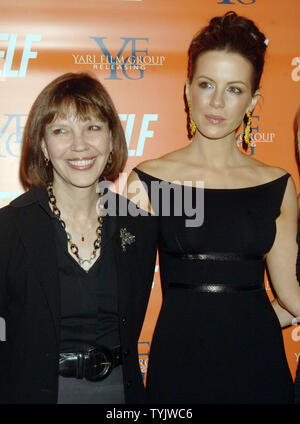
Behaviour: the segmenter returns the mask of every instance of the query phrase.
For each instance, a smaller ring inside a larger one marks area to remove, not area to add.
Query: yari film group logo
[[[73,54],[74,64],[79,65],[91,65],[93,70],[98,71],[107,70],[111,74],[103,79],[110,80],[122,80],[124,77],[131,80],[139,80],[143,78],[146,69],[151,66],[163,66],[165,60],[165,56],[153,56],[149,55],[147,46],[149,42],[149,38],[129,37],[120,37],[121,43],[121,47],[114,57],[107,46],[107,37],[89,37],[96,42],[102,53],[101,55],[86,54],[86,55]]]

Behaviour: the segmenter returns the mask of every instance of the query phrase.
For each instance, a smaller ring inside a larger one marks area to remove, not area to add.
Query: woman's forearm
[[[277,316],[279,320],[280,324],[282,328],[292,325],[292,321],[294,318],[295,317],[291,314],[284,308],[280,305],[277,299],[276,298],[273,302],[272,300],[272,305]]]

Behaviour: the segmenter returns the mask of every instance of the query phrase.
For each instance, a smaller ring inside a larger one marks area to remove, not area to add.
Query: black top
[[[87,273],[68,252],[66,233],[61,224],[52,212],[48,204],[48,197],[45,191],[41,191],[40,204],[52,219],[55,236],[61,297],[60,352],[72,352],[78,350],[84,350],[89,346],[105,346],[111,348],[120,345],[119,334],[117,297],[117,278],[113,255],[105,255],[107,247],[105,233],[105,216],[102,231],[101,255]]]

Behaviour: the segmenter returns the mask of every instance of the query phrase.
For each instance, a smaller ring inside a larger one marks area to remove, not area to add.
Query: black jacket
[[[34,187],[0,211],[0,316],[6,320],[6,341],[0,342],[0,403],[56,403],[58,391],[58,370],[60,311],[60,294],[54,233],[51,221],[39,204],[39,189]],[[144,390],[138,361],[137,342],[141,329],[150,292],[156,255],[156,221],[148,217],[127,217],[110,216],[105,219],[108,226],[107,239],[111,239],[110,251],[115,257],[118,274],[118,284],[120,335],[122,348],[125,397],[127,403],[139,403],[144,401]],[[117,204],[122,204],[123,214],[129,202],[120,196],[114,194]]]

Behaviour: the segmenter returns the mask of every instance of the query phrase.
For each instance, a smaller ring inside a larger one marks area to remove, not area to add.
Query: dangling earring
[[[251,145],[251,130],[252,132],[251,123],[252,113],[253,112],[249,111],[247,113],[247,123],[244,131],[243,138],[243,143],[245,143],[247,145]]]
[[[110,151],[106,165],[106,168],[108,168],[112,165],[113,159],[113,152],[114,154],[113,150],[111,151]]]
[[[44,157],[44,161],[47,168],[49,166],[49,162],[50,162],[48,158],[45,156]]]
[[[191,105],[190,101],[188,101],[189,117],[189,127],[192,138],[195,133],[196,131],[196,125],[193,119],[191,111]]]

